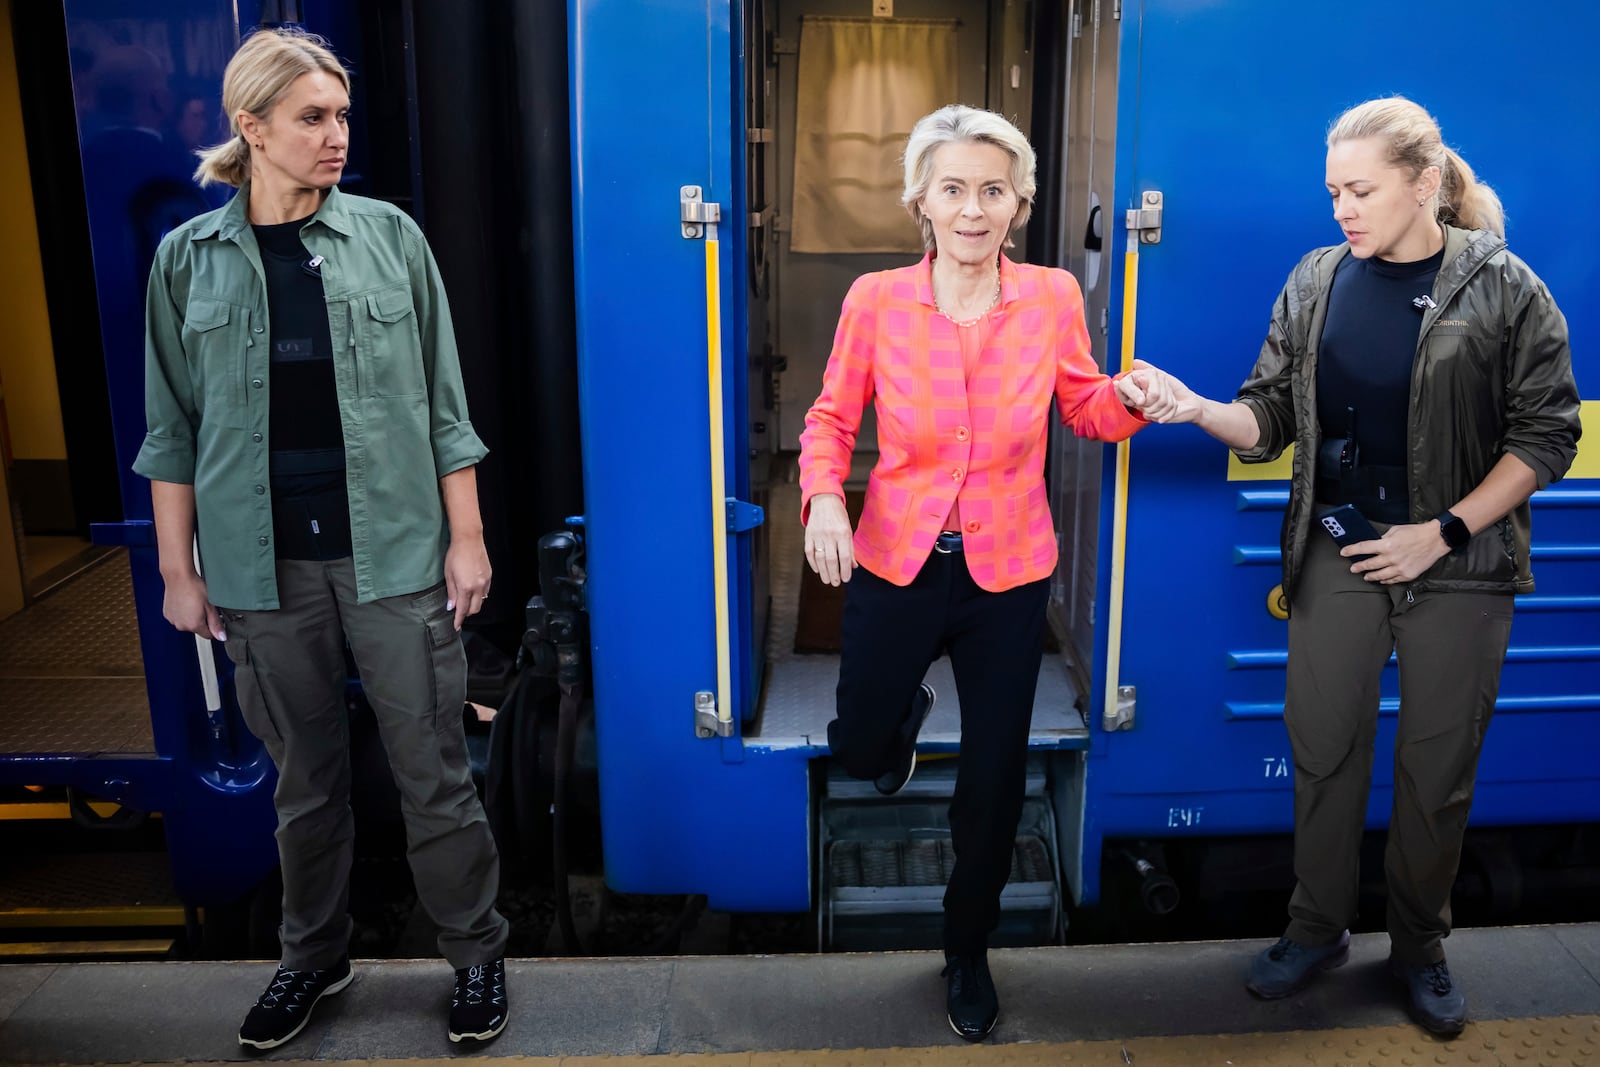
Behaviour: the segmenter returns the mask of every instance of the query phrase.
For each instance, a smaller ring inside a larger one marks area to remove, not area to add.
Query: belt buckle
[[[947,555],[952,554],[953,550],[944,546],[942,536],[936,539],[933,547],[936,552]]]

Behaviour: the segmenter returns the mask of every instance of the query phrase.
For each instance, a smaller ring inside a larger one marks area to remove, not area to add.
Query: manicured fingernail
[[[449,599],[451,600],[447,600],[446,607],[447,610],[454,610],[455,606],[455,603],[453,599]]]
[[[219,630],[216,635],[217,639],[226,642],[228,638],[225,630]]]

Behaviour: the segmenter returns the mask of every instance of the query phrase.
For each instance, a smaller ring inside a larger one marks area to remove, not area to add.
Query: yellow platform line
[[[1202,1067],[1331,1067],[1336,1064],[1432,1067],[1528,1063],[1551,1065],[1600,1064],[1600,1014],[1472,1022],[1456,1040],[1440,1041],[1409,1025],[1294,1032],[1135,1038],[1063,1043],[995,1043],[883,1049],[828,1049],[739,1053],[538,1057],[473,1057],[476,1063],[525,1065],[529,1067],[876,1067],[1036,1067]],[[461,1062],[451,1057],[360,1061],[368,1067],[441,1067]],[[331,1061],[282,1061],[286,1067],[323,1067]]]

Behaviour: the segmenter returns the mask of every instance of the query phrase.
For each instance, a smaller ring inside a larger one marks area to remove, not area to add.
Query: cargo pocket
[[[281,731],[274,720],[254,663],[247,639],[240,636],[232,636],[225,643],[225,650],[234,664],[234,687],[243,720],[252,734],[265,744],[276,762],[283,752],[283,740]]]
[[[466,667],[465,654],[460,635],[453,627],[453,612],[444,609],[445,594],[442,587],[437,592],[437,608],[424,613],[424,627],[429,686],[433,701],[434,729],[437,735],[458,736],[463,732],[463,711],[466,687]],[[430,592],[418,605],[435,600]]]
[[[426,384],[421,361],[420,336],[410,286],[401,285],[370,294],[365,299],[367,323],[365,345],[359,356],[363,393],[373,396],[405,396],[425,393]]]

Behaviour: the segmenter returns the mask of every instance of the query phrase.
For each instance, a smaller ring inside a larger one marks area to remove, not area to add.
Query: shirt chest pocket
[[[404,396],[421,394],[426,391],[426,380],[422,364],[419,327],[409,286],[398,285],[351,300],[352,321],[359,324],[359,331],[352,331],[352,344],[359,333],[361,341],[357,346],[358,389],[363,396]]]
[[[183,325],[183,341],[195,388],[196,401],[205,419],[231,425],[245,425],[249,399],[248,367],[250,342],[248,330],[249,312],[244,308],[212,297],[194,296],[187,303]]]

